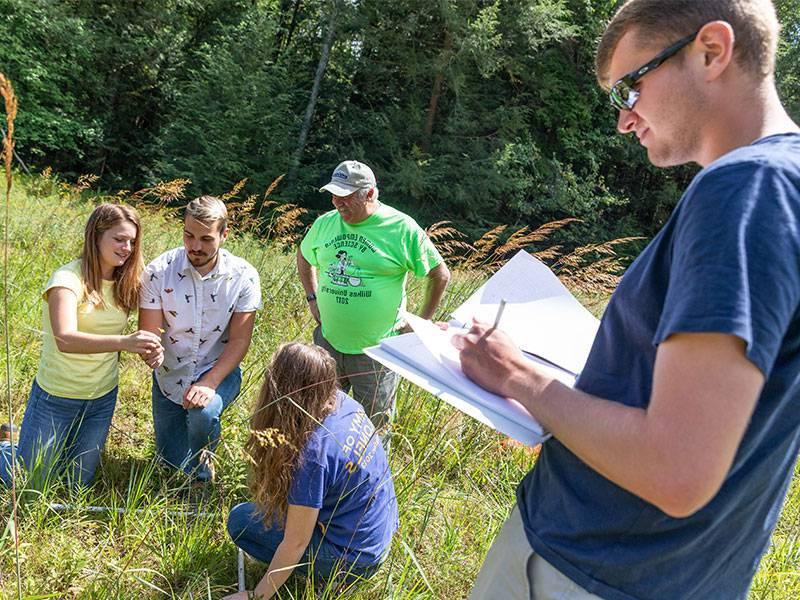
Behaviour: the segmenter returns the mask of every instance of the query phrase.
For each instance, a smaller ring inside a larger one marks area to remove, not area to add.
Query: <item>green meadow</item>
[[[0,488],[0,598],[178,598],[185,599],[218,598],[237,589],[237,554],[224,529],[229,508],[248,499],[246,462],[241,452],[248,433],[248,416],[266,364],[277,345],[288,340],[311,340],[312,322],[295,270],[292,240],[296,239],[297,217],[289,207],[259,230],[248,219],[247,203],[232,198],[235,228],[226,248],[250,261],[261,274],[264,309],[258,316],[252,345],[243,365],[242,394],[223,417],[222,439],[217,452],[217,484],[207,490],[193,490],[186,479],[155,465],[150,396],[150,372],[135,355],[122,354],[119,401],[101,466],[92,488],[78,493],[58,482],[18,480],[15,516],[11,491]],[[504,438],[405,381],[399,388],[390,457],[400,509],[400,525],[389,558],[374,577],[352,589],[331,591],[295,576],[282,591],[281,598],[465,598],[494,537],[513,504],[516,484],[535,463],[535,451],[504,443]],[[42,305],[40,291],[54,269],[79,255],[86,217],[100,197],[59,183],[52,177],[16,178],[7,209],[7,265],[2,283],[9,335],[3,346],[3,389],[8,391],[14,421],[20,423],[38,362]],[[751,592],[751,598],[800,598],[800,493],[796,478]],[[175,210],[155,206],[142,208],[145,260],[181,243],[181,227]],[[454,270],[454,279],[439,313],[443,318],[486,278],[487,270],[468,264]],[[576,290],[596,312],[601,311],[604,296],[580,287],[566,260],[563,273],[572,273]],[[264,572],[264,565],[248,561],[245,574],[250,589]],[[442,231],[438,240],[450,257],[464,250]],[[421,281],[411,281],[410,308],[420,305]],[[69,504],[70,510],[57,509],[54,504]],[[9,420],[5,401],[2,421]]]

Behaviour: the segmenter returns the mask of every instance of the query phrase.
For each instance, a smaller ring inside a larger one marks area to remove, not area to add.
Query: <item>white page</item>
[[[526,252],[520,251],[453,313],[454,318],[466,324],[470,324],[473,317],[485,322],[493,323],[501,300],[506,300],[506,305],[498,328],[506,332],[518,346],[527,352],[537,355],[575,374],[580,372],[587,359],[600,322],[577,301],[549,268]]]
[[[482,416],[479,420],[491,424],[500,431],[519,439],[518,426],[531,432],[538,438],[547,434],[541,426],[520,403],[515,400],[502,397],[486,390],[470,380],[461,372],[459,352],[452,344],[452,337],[465,331],[454,327],[443,330],[429,321],[412,314],[404,314],[415,333],[381,340],[380,348],[392,355],[395,359],[419,371],[427,377],[429,384],[422,386],[462,410],[465,403],[471,406]],[[546,373],[570,386],[575,385],[573,376],[532,358]],[[457,402],[440,394],[441,387],[453,390],[460,398]],[[504,419],[516,423],[513,429],[503,423]],[[473,412],[464,411],[474,416]]]
[[[506,417],[489,409],[482,405],[464,398],[462,393],[436,380],[420,369],[391,353],[381,346],[373,346],[364,350],[367,355],[394,371],[412,383],[430,392],[463,413],[473,418],[499,432],[527,445],[533,446],[546,440],[549,435],[542,430],[534,420],[519,420]],[[415,334],[406,334],[410,336]]]
[[[485,390],[467,378],[461,370],[459,351],[452,343],[452,336],[465,333],[465,329],[453,327],[443,330],[432,322],[407,312],[403,316],[412,328],[419,341],[425,348],[429,356],[442,368],[458,379],[465,379],[469,385],[472,395],[480,399],[481,392],[497,398],[502,398]],[[526,357],[531,361],[535,362],[545,370],[548,374],[569,386],[574,387],[575,377],[534,357]],[[402,353],[410,360],[416,362],[416,358],[410,350],[404,347]],[[381,340],[381,346],[392,345],[392,341],[398,338],[394,337]],[[530,413],[519,405],[526,415]],[[414,347],[419,347],[415,342]]]
[[[436,361],[457,374],[461,374],[459,351],[455,348],[451,341],[454,334],[465,330],[451,327],[444,331],[431,321],[405,311],[400,315],[410,325],[420,341]]]
[[[529,429],[543,436],[544,431],[523,406],[516,401],[507,399],[487,391],[470,380],[461,372],[446,367],[431,353],[417,335],[413,333],[382,340],[379,348],[395,357],[396,361],[404,362],[427,376],[432,383],[434,389],[425,387],[436,394],[435,387],[444,387],[452,390],[479,409],[487,409],[491,412],[499,414],[508,419],[524,424]]]

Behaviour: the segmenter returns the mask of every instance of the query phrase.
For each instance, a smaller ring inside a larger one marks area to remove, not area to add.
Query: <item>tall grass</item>
[[[222,440],[217,451],[218,484],[202,493],[191,489],[183,476],[155,466],[150,401],[150,372],[136,356],[122,354],[119,400],[106,450],[93,487],[79,493],[57,482],[27,490],[20,499],[18,560],[8,530],[10,491],[0,488],[0,598],[16,598],[15,569],[19,560],[23,598],[217,598],[236,589],[236,551],[225,532],[225,519],[231,506],[248,499],[243,446],[248,434],[248,414],[269,358],[280,342],[311,338],[312,322],[288,247],[296,241],[299,207],[285,206],[262,215],[252,213],[257,199],[236,200],[235,191],[228,199],[238,232],[229,238],[227,249],[251,262],[261,274],[264,308],[257,318],[252,347],[244,362],[242,394],[223,416]],[[525,449],[505,446],[500,436],[405,382],[399,388],[390,459],[399,503],[400,525],[389,558],[372,579],[345,593],[351,599],[465,598],[493,538],[513,504],[515,487],[536,458]],[[8,247],[10,276],[2,291],[9,305],[9,353],[12,409],[16,423],[21,420],[29,388],[36,371],[40,345],[41,289],[55,268],[75,258],[80,250],[83,226],[95,199],[47,174],[18,184],[12,193]],[[441,248],[450,243],[450,261],[460,263],[440,316],[459,305],[516,246],[533,240],[578,290],[582,256],[565,257],[546,245],[547,231],[517,233],[510,247],[508,232],[492,231],[479,242],[466,242],[446,223],[431,231]],[[798,521],[800,514],[800,494],[794,485],[783,516],[753,589],[753,598],[791,598],[800,596]],[[146,259],[181,243],[181,229],[173,210],[143,207],[142,216]],[[181,197],[180,181],[127,196],[137,202]],[[281,598],[314,599],[314,585],[294,576],[282,590]],[[264,565],[247,563],[247,580],[250,588],[264,574]],[[604,296],[602,285],[614,286],[613,274],[581,291]],[[409,306],[420,306],[422,283],[412,284]],[[586,250],[594,259],[613,256],[613,246]],[[242,229],[268,231],[266,238],[242,233]],[[317,597],[338,597],[339,591],[323,589]],[[75,505],[77,510],[59,510],[54,503]],[[110,507],[97,513],[91,506]]]

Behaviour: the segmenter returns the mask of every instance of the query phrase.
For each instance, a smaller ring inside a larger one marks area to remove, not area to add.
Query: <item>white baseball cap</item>
[[[360,189],[369,189],[376,186],[376,180],[373,171],[366,165],[360,162],[352,160],[341,162],[332,173],[331,182],[322,187],[319,191],[327,191],[337,196],[347,196]]]

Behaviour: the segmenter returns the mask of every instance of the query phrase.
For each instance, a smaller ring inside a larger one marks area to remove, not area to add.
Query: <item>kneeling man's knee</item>
[[[210,425],[215,419],[219,419],[222,411],[223,405],[221,397],[219,395],[215,395],[213,399],[205,407],[199,408],[188,408],[188,416],[190,425]]]

